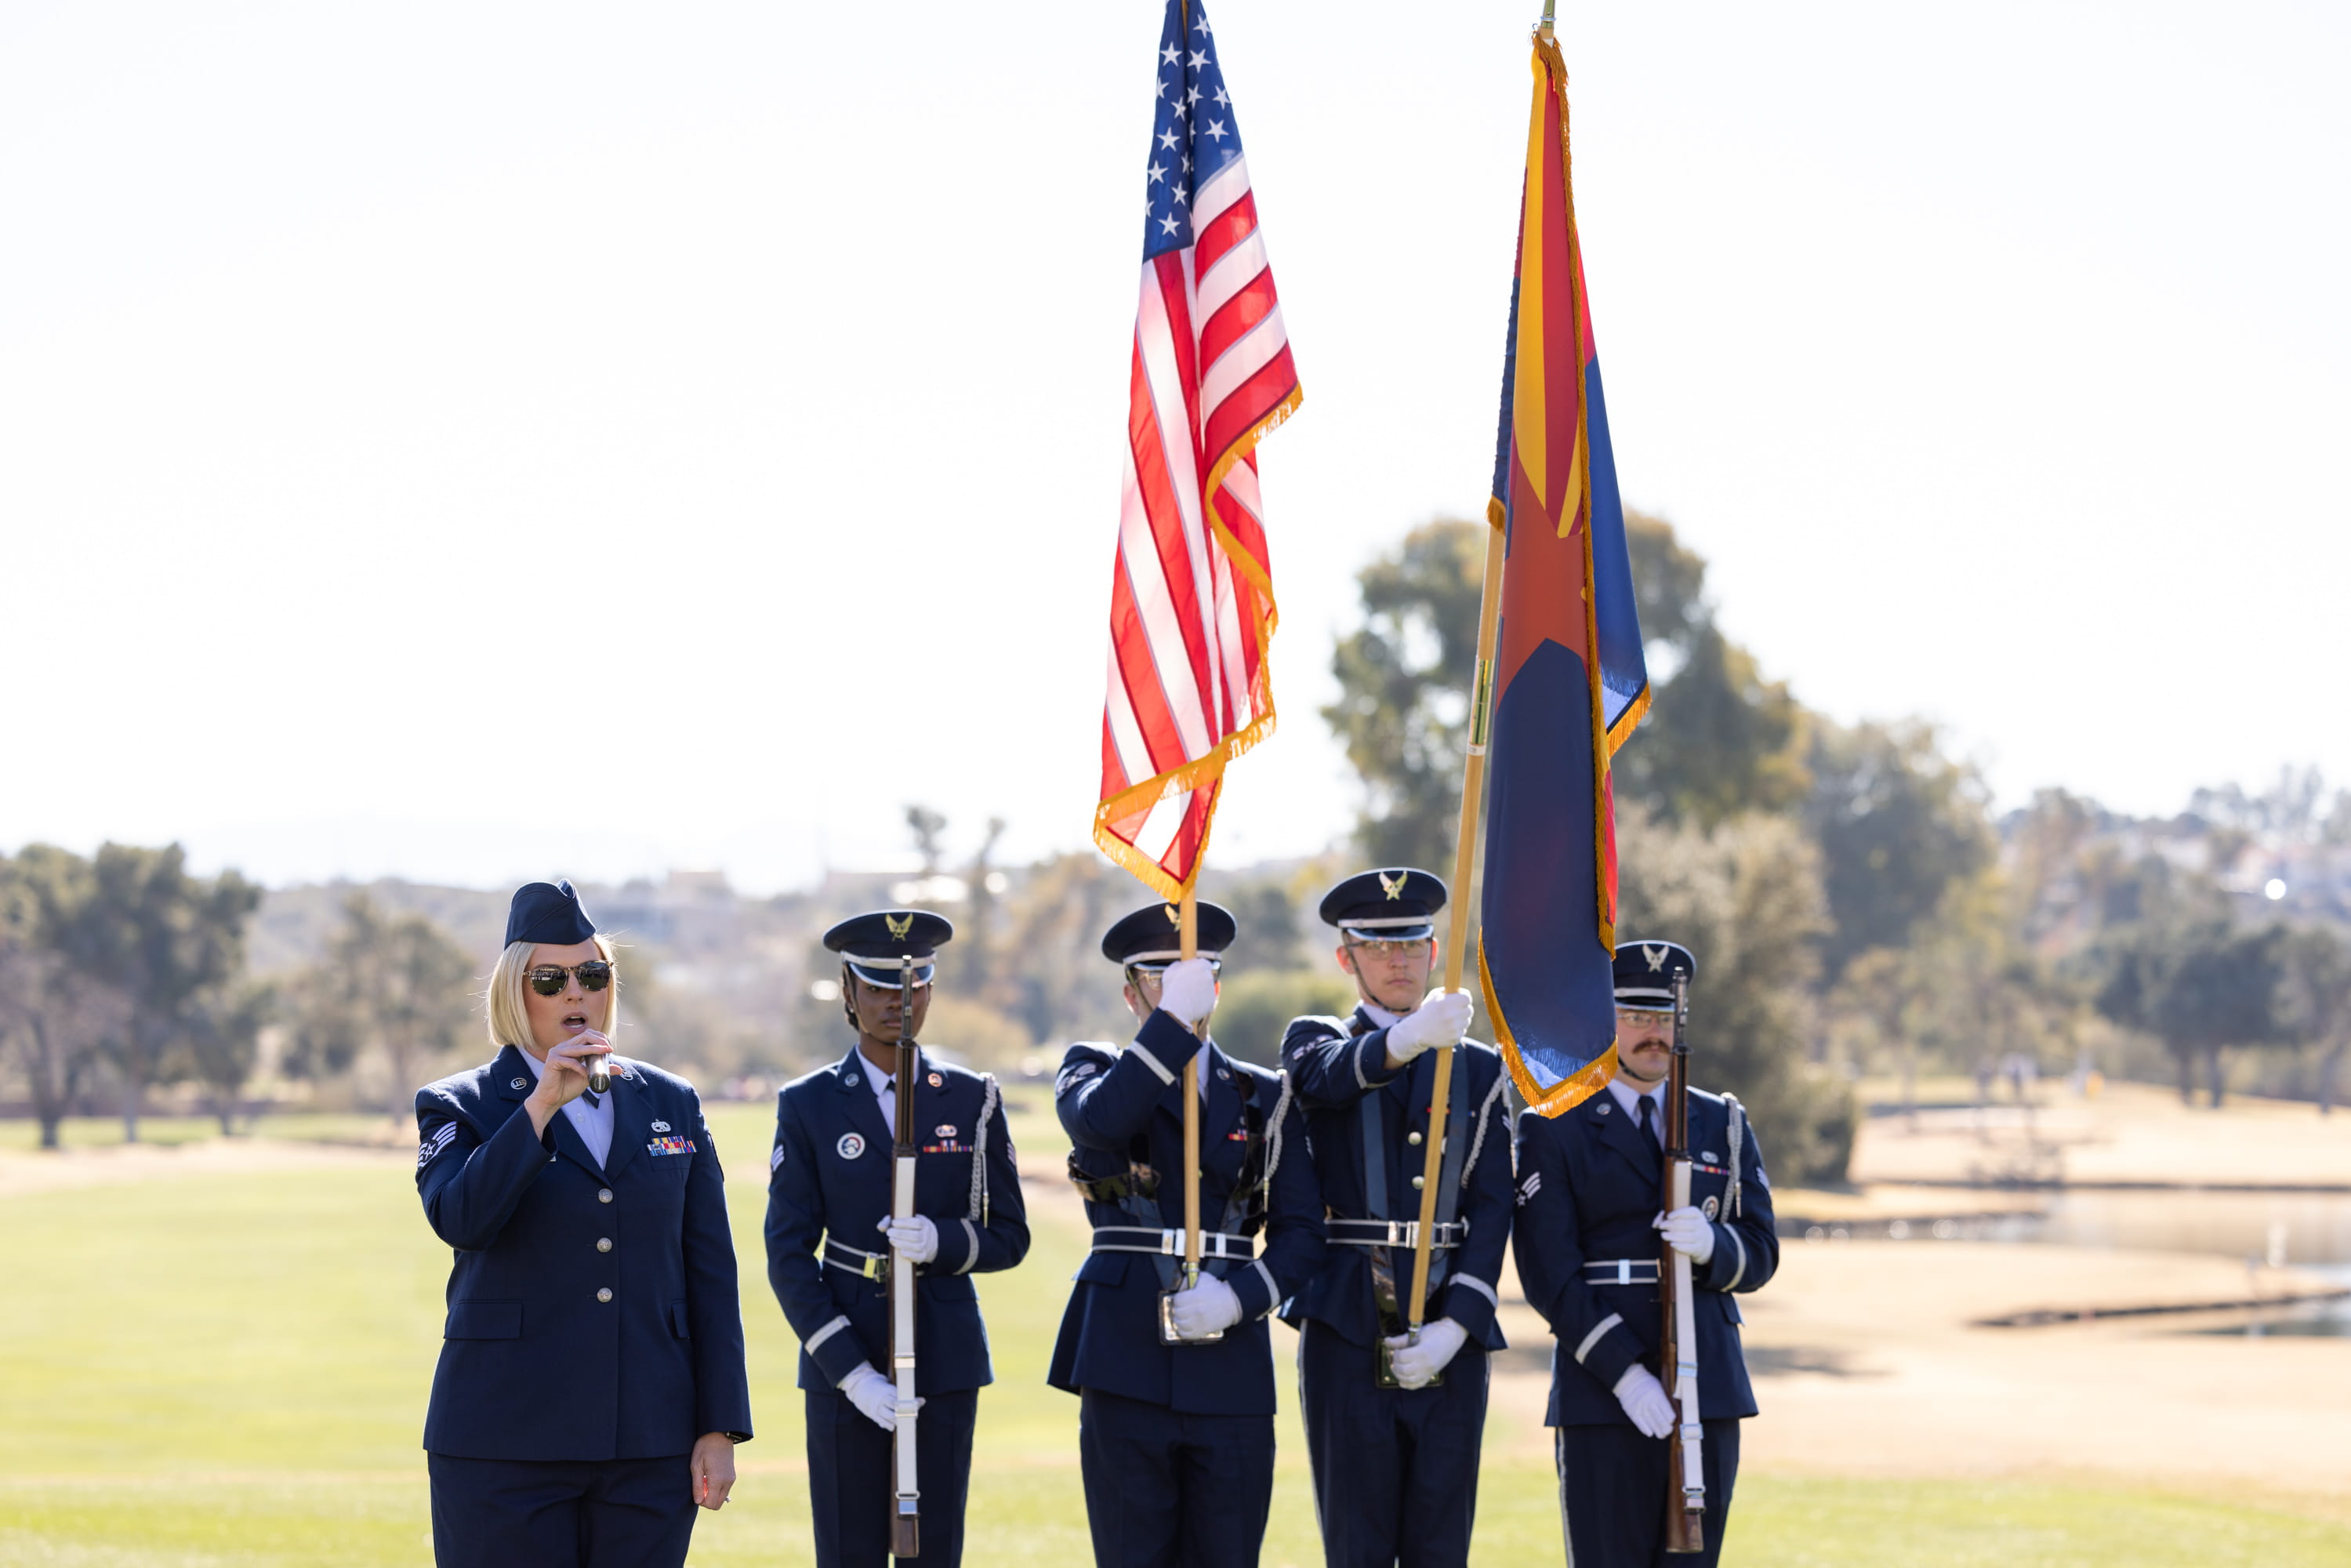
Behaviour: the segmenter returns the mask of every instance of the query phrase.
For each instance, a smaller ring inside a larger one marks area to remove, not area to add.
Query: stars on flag
[[[1154,143],[1146,166],[1146,256],[1193,244],[1189,208],[1196,193],[1194,153],[1203,139],[1213,151],[1202,154],[1201,178],[1241,156],[1240,138],[1231,116],[1232,99],[1223,81],[1207,22],[1195,4],[1189,31],[1193,37],[1187,47],[1183,26],[1171,15],[1157,58],[1163,68],[1156,83]],[[1195,111],[1205,99],[1220,113],[1205,119]]]

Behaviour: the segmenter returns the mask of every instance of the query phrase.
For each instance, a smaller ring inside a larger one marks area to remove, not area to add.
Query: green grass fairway
[[[447,1257],[423,1225],[403,1166],[258,1175],[212,1175],[38,1193],[0,1203],[0,1250],[12,1274],[0,1292],[0,1564],[114,1568],[249,1564],[349,1568],[428,1563],[426,1496],[418,1435],[439,1333]],[[1729,1559],[1782,1568],[1840,1565],[2337,1564],[2351,1561],[2351,1527],[2168,1495],[2052,1485],[1802,1480],[1751,1475],[1740,1486]],[[1080,1241],[1069,1227],[1043,1226],[1027,1267],[982,1281],[999,1377],[983,1399],[970,1526],[973,1563],[1072,1565],[1089,1560],[1075,1450],[1075,1401],[1043,1386],[1043,1366]],[[694,1562],[713,1566],[809,1563],[794,1344],[765,1285],[758,1250],[763,1189],[732,1189],[759,1438],[743,1449],[738,1501],[698,1529]],[[1560,1560],[1548,1467],[1521,1460],[1488,1465],[1482,1487],[1477,1560],[1496,1565]],[[1287,1411],[1268,1567],[1321,1561],[1294,1413]],[[736,1155],[766,1145],[768,1120],[758,1108],[722,1108],[716,1134]],[[1024,1116],[1019,1137],[1033,1161],[1059,1157],[1047,1129]],[[1490,1452],[1524,1451],[1532,1434],[1504,1429],[1499,1416]]]

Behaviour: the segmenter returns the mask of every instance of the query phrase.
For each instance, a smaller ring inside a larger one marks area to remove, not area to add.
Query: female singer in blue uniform
[[[450,1568],[632,1568],[684,1564],[697,1507],[721,1508],[736,1476],[731,1447],[752,1433],[736,1270],[718,1160],[692,1085],[663,1070],[611,1054],[619,983],[612,955],[569,884],[529,883],[517,892],[486,1001],[495,1061],[418,1091],[418,1186],[434,1231],[455,1250],[444,1337],[425,1426],[436,1563]],[[610,1070],[606,1092],[589,1088],[598,1058]]]

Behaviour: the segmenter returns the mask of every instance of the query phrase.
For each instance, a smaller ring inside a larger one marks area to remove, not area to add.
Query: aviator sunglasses
[[[528,973],[530,987],[542,997],[555,997],[563,990],[569,977],[576,974],[582,988],[590,992],[602,991],[612,982],[614,970],[611,962],[598,958],[569,967],[553,965],[535,966]]]

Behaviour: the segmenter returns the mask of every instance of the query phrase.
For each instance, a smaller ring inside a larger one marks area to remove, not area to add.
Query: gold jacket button
[[[1408,1134],[1408,1144],[1416,1146],[1422,1144],[1423,1140],[1422,1134],[1416,1130]]]
[[[596,1243],[596,1249],[600,1252],[607,1253],[611,1250],[613,1243],[610,1238],[600,1238]]]
[[[612,1298],[612,1291],[609,1288],[600,1288],[597,1293],[597,1298],[600,1302],[610,1302]]]
[[[599,1189],[598,1197],[600,1202],[609,1204],[613,1201],[613,1193],[609,1187]]]

